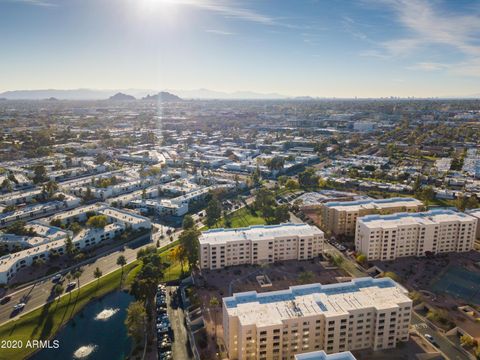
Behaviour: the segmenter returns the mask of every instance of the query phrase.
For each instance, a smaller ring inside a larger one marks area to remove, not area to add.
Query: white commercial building
[[[477,218],[467,214],[445,209],[440,209],[418,213],[401,213],[390,215],[371,215],[359,218],[356,233],[355,242],[356,250],[366,255],[369,260],[393,260],[399,257],[410,256],[424,256],[428,254],[433,254],[449,252],[465,252],[473,249],[477,224]]]
[[[261,225],[234,229],[214,229],[203,232],[199,239],[200,245],[199,251],[200,267],[204,269],[219,269],[228,266],[247,264],[273,263],[277,261],[290,260],[304,260],[313,258],[319,255],[323,250],[324,233],[316,227],[305,224],[289,224],[285,224],[265,226]]]
[[[374,350],[394,348],[398,342],[407,342],[412,308],[412,301],[408,296],[407,290],[389,278],[374,279],[370,278],[357,278],[349,282],[326,285],[312,284],[291,287],[287,290],[259,293],[254,291],[235,294],[231,297],[223,298],[223,324],[225,345],[231,360],[253,359],[258,360],[274,360],[293,359],[301,353],[323,350],[329,354],[340,352],[370,348]]]

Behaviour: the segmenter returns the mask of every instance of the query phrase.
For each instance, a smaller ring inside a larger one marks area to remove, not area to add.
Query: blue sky
[[[275,92],[291,96],[306,95],[326,97],[439,96],[467,96],[480,93],[480,2],[461,0],[450,1],[432,0],[250,0],[0,0],[0,32],[1,36],[0,69],[0,90],[57,88],[142,89],[190,89],[205,88],[222,91],[247,90],[261,92]]]

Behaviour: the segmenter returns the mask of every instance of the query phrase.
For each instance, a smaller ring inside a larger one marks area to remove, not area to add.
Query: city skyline
[[[250,91],[261,93],[276,93],[288,96],[341,97],[470,97],[479,95],[480,47],[478,43],[480,6],[472,1],[401,1],[367,0],[359,2],[341,1],[330,3],[319,1],[304,1],[293,4],[286,1],[150,0],[93,1],[24,0],[0,0],[0,31],[5,34],[3,55],[0,61],[0,91],[34,89],[72,89],[83,88],[106,89],[179,89],[186,90],[204,88],[223,92]]]

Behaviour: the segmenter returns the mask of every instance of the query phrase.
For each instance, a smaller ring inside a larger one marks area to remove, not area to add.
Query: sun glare
[[[170,26],[174,26],[177,22],[177,18],[181,7],[180,5],[185,2],[181,0],[135,0],[130,3],[133,8],[140,13],[140,16],[145,19],[149,18],[151,19],[160,20],[164,24],[166,24]]]

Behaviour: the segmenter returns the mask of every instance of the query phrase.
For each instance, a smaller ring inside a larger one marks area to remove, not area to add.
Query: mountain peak
[[[142,100],[157,101],[179,101],[183,100],[179,97],[171,93],[163,91],[162,91],[155,95],[148,95],[142,98]]]
[[[109,100],[120,101],[129,101],[136,100],[136,98],[134,96],[122,93],[123,92],[119,92],[109,98]]]

